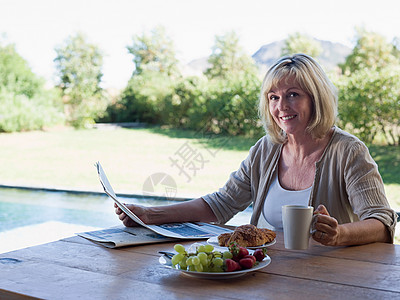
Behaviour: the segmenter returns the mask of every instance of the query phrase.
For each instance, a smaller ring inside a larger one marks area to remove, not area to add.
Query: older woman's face
[[[277,124],[288,135],[304,134],[310,120],[312,112],[312,101],[310,96],[306,92],[302,90],[298,84],[292,77],[287,80],[281,80],[277,85],[272,87],[270,91],[268,91],[266,96],[268,100],[270,113]]]

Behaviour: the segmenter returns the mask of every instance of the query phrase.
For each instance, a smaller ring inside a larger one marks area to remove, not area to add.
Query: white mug
[[[309,245],[310,231],[312,220],[314,208],[312,206],[290,205],[283,205],[282,208],[282,218],[284,234],[284,243],[286,249],[301,250],[307,249]]]

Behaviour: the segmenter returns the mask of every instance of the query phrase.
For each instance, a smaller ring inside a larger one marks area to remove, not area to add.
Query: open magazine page
[[[218,235],[224,232],[231,232],[231,229],[223,228],[218,226],[205,223],[198,222],[190,223],[174,223],[158,225],[148,225],[143,222],[118,199],[100,163],[98,162],[94,165],[96,165],[100,181],[106,194],[113,199],[119,208],[134,221],[142,226],[147,228],[161,235],[174,238],[183,239],[207,239],[213,236]]]
[[[158,234],[149,229],[142,227],[126,227],[122,225],[120,226],[112,227],[110,228],[86,232],[78,233],[76,234],[91,241],[97,244],[99,244],[108,248],[115,248],[127,246],[157,243],[177,241],[177,239],[166,237]]]

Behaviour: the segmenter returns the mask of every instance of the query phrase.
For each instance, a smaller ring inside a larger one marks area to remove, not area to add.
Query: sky
[[[98,46],[104,54],[103,79],[103,88],[124,88],[134,69],[132,57],[125,48],[132,44],[132,36],[145,34],[158,25],[163,25],[174,42],[178,58],[183,63],[187,63],[194,59],[210,56],[216,35],[222,35],[233,30],[239,35],[241,45],[249,55],[253,54],[263,45],[287,38],[289,34],[299,32],[318,39],[341,43],[353,48],[356,26],[385,35],[389,43],[395,36],[400,37],[400,1],[396,0],[283,0],[279,1],[263,0],[93,0],[0,0],[0,44],[15,44],[18,53],[27,60],[33,71],[51,83],[57,82],[55,66],[53,61],[56,56],[55,48],[63,44],[69,36],[82,32],[88,37],[88,41]]]

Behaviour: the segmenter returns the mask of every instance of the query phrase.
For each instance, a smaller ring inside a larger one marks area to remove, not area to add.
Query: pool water
[[[97,227],[108,227],[118,224],[119,221],[114,212],[113,203],[107,196],[94,195],[90,194],[79,194],[64,192],[57,192],[37,191],[14,189],[0,189],[0,232],[24,226],[39,224],[45,222],[51,221]]]
[[[114,212],[114,203],[107,195],[63,192],[57,192],[7,188],[0,188],[0,253],[6,252],[26,247],[56,240],[70,236],[80,232],[95,230],[120,225],[122,224]],[[171,204],[177,201],[171,201],[143,198],[121,197],[122,202],[133,203],[145,206],[153,206]],[[226,224],[239,225],[249,223],[252,209],[248,209],[240,213]]]

